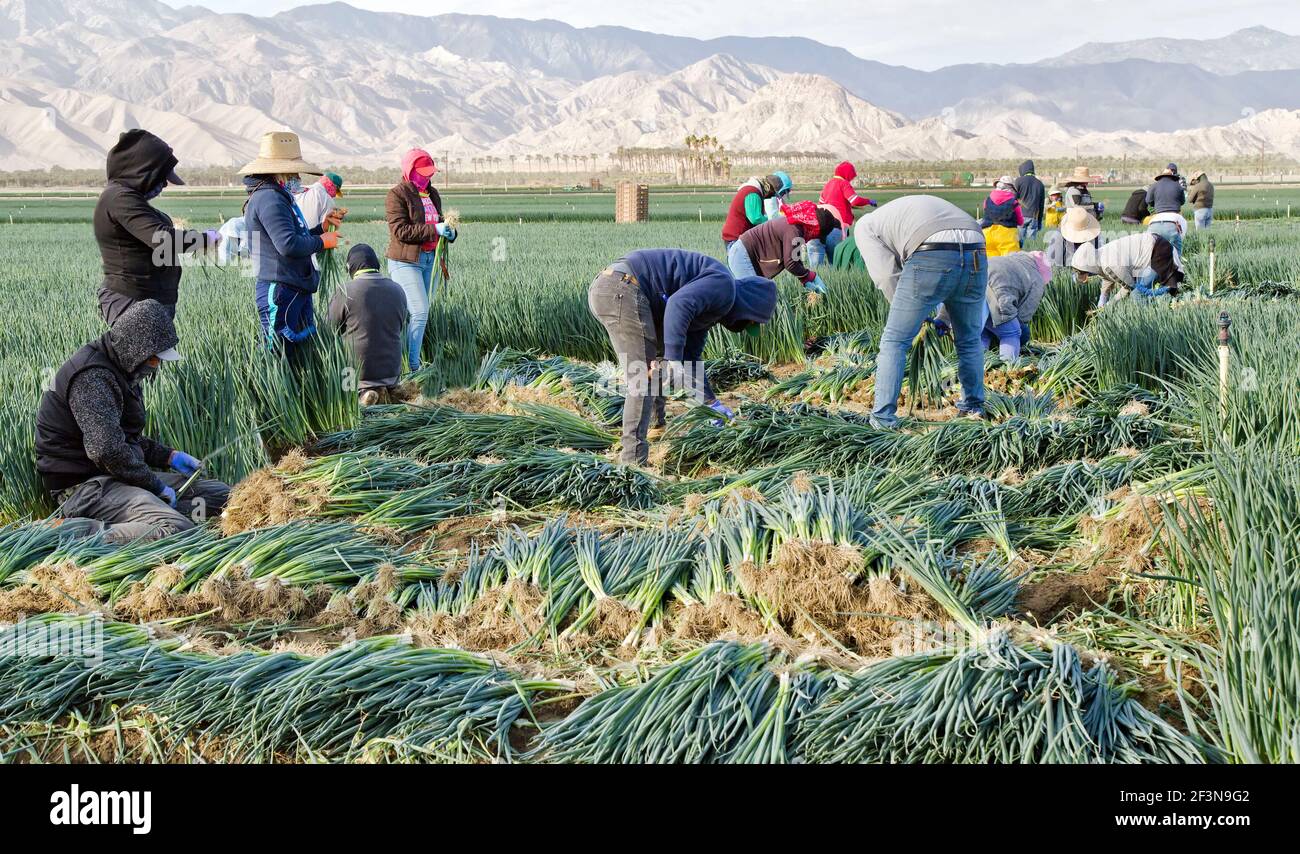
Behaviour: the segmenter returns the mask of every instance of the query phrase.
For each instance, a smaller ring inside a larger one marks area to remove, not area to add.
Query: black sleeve
[[[133,444],[128,441],[121,427],[123,404],[118,387],[109,373],[101,369],[90,369],[74,378],[68,393],[69,407],[82,434],[85,453],[94,464],[118,481],[147,490],[157,495],[162,493],[164,484],[151,469],[146,454],[156,457],[163,447],[150,441],[147,446]]]

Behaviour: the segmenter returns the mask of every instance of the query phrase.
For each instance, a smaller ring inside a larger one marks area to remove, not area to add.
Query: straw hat
[[[1064,180],[1063,184],[1087,184],[1091,182],[1092,178],[1089,168],[1085,166],[1079,166],[1074,168],[1072,175]]]
[[[302,158],[300,141],[297,134],[289,131],[275,131],[264,134],[260,143],[258,157],[239,170],[240,175],[298,174],[323,175],[321,170],[305,162]]]
[[[1063,192],[1060,187],[1055,184],[1053,184],[1048,192],[1048,196],[1059,195],[1063,195]]]
[[[1065,239],[1073,243],[1089,243],[1094,240],[1100,235],[1101,229],[1098,220],[1088,212],[1086,208],[1077,207],[1066,210],[1059,227],[1060,231]]]

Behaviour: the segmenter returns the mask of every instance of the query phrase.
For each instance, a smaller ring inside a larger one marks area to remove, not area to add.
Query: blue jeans
[[[1147,233],[1156,234],[1165,238],[1173,245],[1181,256],[1183,249],[1183,237],[1175,224],[1171,222],[1162,221],[1152,223],[1148,226]]]
[[[1019,235],[1019,241],[1022,248],[1026,242],[1037,236],[1041,229],[1041,224],[1038,219],[1028,218],[1023,225],[1018,228]]]
[[[825,244],[819,239],[813,239],[806,242],[806,253],[807,267],[814,268],[821,266],[827,262],[828,256]]]
[[[1211,227],[1213,220],[1213,208],[1199,208],[1194,210],[1194,220],[1196,229],[1207,229]]]
[[[728,265],[732,273],[736,278],[747,277],[753,277],[758,275],[747,249],[742,241],[736,241],[728,248]]]
[[[421,364],[421,352],[428,320],[429,308],[434,293],[435,251],[421,251],[419,263],[411,263],[388,258],[388,276],[401,287],[405,293],[410,317],[408,327],[407,346],[409,371],[417,371]]]
[[[958,374],[964,397],[958,408],[964,412],[977,413],[984,411],[984,362],[981,338],[986,308],[987,254],[981,249],[963,251],[919,251],[905,262],[882,335],[877,365],[874,407],[870,420],[878,426],[891,428],[897,424],[897,402],[901,389],[908,351],[923,322],[942,304],[946,307],[950,318],[959,361]]]
[[[315,320],[312,294],[292,287],[259,279],[255,284],[255,299],[264,339],[272,348],[283,341],[286,355],[294,356],[298,346],[315,334]]]
[[[998,340],[999,354],[1004,361],[1014,361],[1019,358],[1022,345],[1023,328],[1018,319],[1014,318],[1002,324],[994,324],[991,315],[986,305],[985,314],[985,319],[981,336],[982,345],[985,350],[991,348],[994,337]]]

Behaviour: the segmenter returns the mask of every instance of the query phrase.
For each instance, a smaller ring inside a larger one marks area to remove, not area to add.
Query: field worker
[[[58,371],[40,403],[36,421],[36,466],[63,519],[94,519],[101,524],[106,541],[114,543],[156,539],[192,528],[196,523],[219,516],[229,496],[229,487],[219,481],[196,479],[178,495],[202,465],[196,458],[163,445],[143,435],[148,421],[141,384],[154,376],[162,363],[179,360],[177,332],[169,310],[156,300],[144,300],[123,311],[108,333],[74,353]],[[156,472],[170,467],[171,473]]]
[[[605,328],[623,373],[625,399],[619,461],[631,465],[645,465],[649,458],[648,432],[656,397],[663,396],[657,371],[651,369],[659,356],[665,364],[673,386],[685,388],[725,419],[734,414],[715,397],[700,360],[710,329],[719,324],[730,331],[757,336],[759,324],[769,322],[776,308],[777,290],[774,281],[759,277],[736,278],[720,261],[704,254],[675,249],[646,249],[632,252],[597,275],[589,290],[589,309]]]
[[[1142,225],[1151,214],[1151,210],[1147,202],[1148,187],[1140,187],[1133,191],[1127,201],[1121,216],[1121,223],[1132,225]]]
[[[326,172],[315,182],[294,194],[294,199],[302,213],[309,228],[313,228],[323,223],[327,215],[337,208],[336,199],[342,196],[343,178],[336,173]],[[346,209],[340,209],[342,214],[346,215]]]
[[[1170,212],[1179,213],[1186,200],[1186,194],[1181,184],[1181,180],[1177,174],[1175,164],[1171,164],[1165,170],[1156,177],[1154,182],[1148,189],[1146,196],[1147,203],[1155,214]]]
[[[818,222],[818,237],[808,240],[806,247],[807,262],[810,267],[816,267],[833,262],[836,247],[841,243],[847,230],[837,210],[831,206],[819,203],[816,207]]]
[[[923,324],[941,304],[948,309],[959,360],[958,373],[964,396],[958,408],[971,417],[982,417],[984,404],[984,361],[980,336],[984,321],[988,263],[982,230],[971,216],[949,202],[930,195],[910,195],[888,202],[857,225],[853,241],[860,251],[871,278],[891,305],[881,338],[871,422],[878,427],[893,429],[897,423],[896,412],[908,349]]]
[[[456,230],[445,223],[441,197],[431,180],[437,172],[436,162],[424,149],[410,149],[403,157],[401,164],[401,181],[388,191],[384,208],[390,235],[386,253],[389,277],[402,288],[406,296],[410,319],[407,342],[408,367],[411,372],[419,370],[430,305],[436,289],[437,278],[446,274],[445,258],[439,270],[434,270],[438,260],[438,243],[441,238],[452,244],[457,238]]]
[[[792,180],[788,173],[781,171],[777,171],[772,174],[780,183],[776,194],[771,198],[764,200],[764,213],[767,218],[771,219],[779,215],[781,208],[788,203],[790,194],[793,188]]]
[[[1131,291],[1143,297],[1158,297],[1166,294],[1177,295],[1184,277],[1181,258],[1170,242],[1159,235],[1147,232],[1131,235],[1111,241],[1098,250],[1091,244],[1083,244],[1074,254],[1072,265],[1079,281],[1086,281],[1092,276],[1099,276],[1103,279],[1099,308]],[[1161,287],[1152,287],[1158,281]]]
[[[1090,215],[1099,220],[1103,216],[1105,208],[1104,203],[1094,200],[1090,193],[1089,186],[1091,179],[1090,169],[1086,166],[1074,167],[1073,173],[1062,183],[1064,188],[1064,202],[1067,209],[1079,207],[1086,209]]]
[[[1019,241],[1022,247],[1024,242],[1033,238],[1044,228],[1045,186],[1035,173],[1036,168],[1033,160],[1026,160],[1019,166],[1019,175],[1014,185],[1017,198],[1020,203],[1025,220],[1019,231]]]
[[[859,195],[853,187],[853,182],[857,177],[856,167],[848,160],[837,165],[832,176],[824,186],[819,199],[819,203],[831,206],[835,209],[844,228],[843,236],[847,236],[855,219],[854,208],[876,207],[877,203],[872,199]]]
[[[304,220],[309,228],[314,228],[322,223],[331,212],[337,211],[339,222],[347,213],[347,209],[336,205],[336,199],[342,196],[343,178],[336,173],[326,172],[319,180],[294,194],[294,199],[303,215]],[[319,271],[320,265],[318,257],[313,256],[312,263]]]
[[[1206,229],[1211,227],[1213,220],[1214,197],[1215,191],[1214,185],[1210,182],[1205,171],[1201,170],[1193,175],[1187,196],[1187,202],[1194,207],[1194,222],[1197,229]]]
[[[1066,209],[1058,230],[1052,233],[1047,246],[1047,255],[1053,266],[1068,267],[1078,246],[1091,243],[1097,249],[1101,244],[1101,228],[1099,223],[1088,211],[1087,207],[1075,207]]]
[[[729,251],[731,246],[747,230],[766,221],[765,201],[777,197],[785,183],[777,173],[762,178],[753,177],[739,187],[732,200],[722,231],[722,238],[725,246]]]
[[[1048,199],[1044,209],[1044,218],[1043,223],[1045,229],[1053,229],[1059,226],[1065,210],[1061,189],[1053,185],[1048,194]]]
[[[804,247],[809,241],[820,238],[820,225],[815,204],[809,200],[782,208],[782,215],[747,231],[728,251],[728,265],[733,275],[739,278],[759,276],[773,280],[783,270],[795,277],[811,292],[825,294],[826,286],[820,276],[806,265],[804,259]]]
[[[161,303],[174,318],[181,275],[180,256],[187,252],[202,251],[219,243],[217,231],[197,232],[176,228],[170,216],[150,204],[168,184],[184,184],[175,171],[178,161],[169,145],[146,130],[135,129],[123,132],[107,156],[107,182],[93,212],[93,231],[101,254],[104,277],[98,295],[101,316],[110,325],[135,302],[151,299]]]
[[[1188,188],[1187,179],[1181,175],[1177,164],[1173,162],[1167,163],[1166,171],[1170,172],[1176,176],[1182,189],[1186,192]]]
[[[1022,348],[1030,341],[1030,324],[1053,274],[1053,267],[1043,251],[1037,251],[989,258],[986,318],[981,337],[984,350],[990,349],[996,339],[1000,356],[1003,361],[1010,362],[1019,359]]]
[[[299,347],[316,332],[313,298],[319,283],[319,273],[312,264],[312,255],[338,245],[341,236],[328,228],[338,225],[337,212],[331,212],[320,225],[308,226],[292,195],[303,173],[316,175],[321,173],[303,160],[298,136],[292,132],[278,131],[265,134],[261,141],[258,157],[240,169],[248,196],[245,204],[244,215],[255,279],[255,298],[264,339],[274,347],[283,346],[287,356],[296,360]]]
[[[982,217],[979,224],[983,230],[988,257],[995,257],[1020,251],[1019,231],[1025,220],[1021,206],[1017,198],[1014,181],[1008,176],[1003,176],[996,181],[993,189],[983,204]]]
[[[1186,219],[1179,212],[1154,213],[1148,220],[1148,231],[1163,237],[1171,243],[1181,256],[1183,249],[1183,239],[1188,227]]]
[[[398,386],[401,374],[409,314],[406,296],[401,287],[381,273],[378,256],[370,245],[359,243],[350,248],[346,261],[349,280],[338,288],[329,307],[329,320],[350,343],[360,368],[358,387],[361,405],[374,405]]]

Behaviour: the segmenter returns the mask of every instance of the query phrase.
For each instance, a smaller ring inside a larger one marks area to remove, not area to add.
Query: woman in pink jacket
[[[847,234],[854,221],[853,209],[867,206],[876,207],[876,202],[868,198],[858,195],[852,184],[857,176],[856,169],[851,162],[843,161],[835,168],[833,177],[826,183],[819,198],[819,204],[832,207],[844,228],[834,230],[824,241],[828,256],[833,257],[835,247]]]

